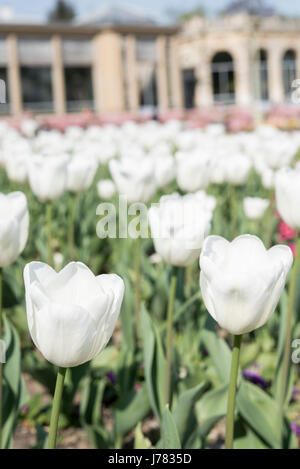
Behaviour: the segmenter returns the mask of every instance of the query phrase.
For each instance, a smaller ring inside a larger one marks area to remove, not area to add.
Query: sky
[[[228,4],[231,0],[184,0],[184,2],[181,0],[146,0],[67,0],[73,4],[79,16],[87,15],[98,9],[103,5],[121,3],[140,7],[151,13],[155,13],[160,19],[166,19],[166,12],[169,9],[183,10],[183,4],[186,11],[200,5],[204,7],[208,14],[213,14]],[[55,0],[0,0],[0,6],[9,5],[13,8],[15,16],[28,19],[45,20],[47,13],[55,4]],[[300,1],[290,0],[266,0],[267,3],[275,8],[281,13],[291,15],[300,15]]]

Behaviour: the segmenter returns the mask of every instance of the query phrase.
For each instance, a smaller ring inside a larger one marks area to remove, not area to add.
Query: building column
[[[267,60],[268,66],[268,78],[269,96],[272,103],[276,104],[284,102],[284,92],[282,70],[282,52],[280,48],[276,47],[276,43],[272,48],[268,49],[267,55],[268,61]]]
[[[252,100],[252,87],[251,78],[250,53],[247,46],[238,49],[233,55],[234,65],[235,92],[235,100],[237,105],[243,106],[247,106],[251,104]]]
[[[157,62],[156,73],[157,77],[158,99],[158,106],[161,111],[167,110],[169,106],[168,81],[167,69],[166,46],[166,37],[162,36],[158,36],[157,41]]]
[[[210,58],[204,50],[201,50],[199,56],[199,64],[196,70],[196,75],[197,81],[195,93],[195,103],[197,108],[204,107],[208,107],[213,106],[214,102],[213,94],[212,79],[211,67]]]
[[[100,82],[101,84],[101,65],[100,56],[101,52],[100,47],[101,46],[100,41],[100,34],[93,38],[92,42],[93,52],[92,77],[93,89],[95,112],[99,114],[101,112],[102,102],[102,92]]]
[[[139,98],[138,79],[137,74],[136,51],[136,40],[134,35],[128,35],[126,38],[126,72],[125,70],[126,76],[127,89],[128,95],[129,108],[132,112],[138,110],[139,106]]]
[[[9,34],[7,38],[8,58],[8,77],[9,85],[10,101],[11,113],[14,115],[19,115],[23,112],[22,99],[22,93],[20,72],[18,52],[18,41],[17,36],[13,34]]]
[[[170,74],[171,94],[170,92],[172,104],[170,107],[181,109],[183,108],[183,89],[181,71],[179,61],[178,52],[179,48],[178,41],[176,37],[170,37]]]
[[[117,32],[107,30],[98,34],[94,41],[95,49],[95,63],[94,86],[94,92],[96,103],[96,108],[98,112],[119,112],[125,110],[124,77],[124,71],[122,65],[122,60],[121,37]]]
[[[61,37],[57,35],[52,37],[52,80],[53,86],[54,108],[56,114],[62,114],[66,113],[66,93],[65,86],[64,71],[62,51]]]

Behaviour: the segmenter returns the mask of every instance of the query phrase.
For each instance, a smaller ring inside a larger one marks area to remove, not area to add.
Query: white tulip
[[[275,182],[276,206],[283,220],[290,226],[296,230],[300,230],[300,168],[294,170],[290,168],[284,168],[276,173]]]
[[[215,197],[207,194],[205,191],[199,191],[194,194],[194,196],[199,204],[199,206],[202,210],[207,211],[211,213],[215,210],[217,203],[217,201]],[[191,193],[190,196],[192,195]]]
[[[24,153],[16,153],[11,155],[11,157],[6,158],[6,170],[9,180],[20,184],[24,184],[26,182],[28,173],[28,162],[31,155]]]
[[[64,154],[59,156],[36,156],[29,161],[28,170],[29,181],[32,192],[36,195],[41,202],[53,201],[59,198],[64,192],[66,188],[67,178],[67,158]]]
[[[172,182],[175,177],[176,170],[175,169],[175,161],[174,157],[170,154],[158,155],[155,159],[155,175],[156,181],[158,188],[163,188]]]
[[[7,195],[0,194],[0,267],[5,267],[13,263],[24,250],[28,238],[29,224],[29,215],[26,197],[22,192],[14,192]]]
[[[177,181],[179,188],[183,191],[190,192],[194,192],[206,188],[209,183],[210,171],[210,163],[208,159],[202,155],[197,152],[193,152],[187,153],[180,152],[176,154],[177,164]]]
[[[271,189],[274,187],[275,179],[275,174],[276,174],[273,170],[269,168],[265,168],[261,173],[261,178],[263,187],[267,189]]]
[[[269,200],[260,198],[258,197],[246,197],[243,201],[243,208],[246,215],[249,219],[254,219],[252,220],[260,219],[264,214],[270,203]]]
[[[248,157],[241,153],[239,154],[235,154],[231,155],[226,158],[226,175],[225,177],[226,181],[233,185],[241,185],[245,183],[251,168],[251,163]]]
[[[288,246],[278,245],[266,250],[261,240],[255,236],[247,235],[242,235],[230,242],[219,236],[210,236],[205,240],[200,259],[200,286],[205,305],[208,311],[221,327],[233,334],[238,335],[250,332],[264,325],[275,310],[285,284],[287,274],[291,267],[293,260],[293,254]]]
[[[139,202],[144,203],[148,203],[155,193],[157,188],[155,180],[154,165],[152,161],[146,157],[134,158],[125,157],[120,160],[111,160],[109,166],[111,174],[119,193],[123,196],[126,196],[129,203]]]
[[[153,239],[156,252],[160,255],[165,262],[175,266],[187,266],[192,264],[199,256],[205,238],[210,231],[211,211],[202,209],[202,201],[197,200],[197,196],[189,194],[183,197],[176,193],[169,196],[165,196],[161,197],[159,205],[152,205],[148,213],[149,220]]]
[[[47,360],[57,366],[67,368],[82,364],[92,359],[102,351],[110,339],[119,315],[124,293],[124,281],[115,274],[95,276],[84,264],[72,262],[58,273],[46,264],[38,262],[33,262],[26,265],[24,271],[27,317],[29,329],[33,342]]]
[[[70,159],[67,166],[67,190],[73,193],[77,193],[82,192],[86,190],[92,185],[97,169],[97,164],[95,158],[88,157],[81,155],[77,155]]]
[[[33,119],[26,119],[21,122],[21,130],[24,135],[29,138],[33,138],[36,133],[37,129],[38,129],[39,125],[37,121]]]
[[[116,191],[116,187],[112,180],[108,179],[106,179],[98,182],[97,187],[98,194],[100,198],[105,200],[109,200],[112,198]]]

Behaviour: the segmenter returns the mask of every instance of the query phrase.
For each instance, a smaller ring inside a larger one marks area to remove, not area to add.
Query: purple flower
[[[25,414],[27,412],[29,408],[27,405],[23,405],[21,409],[21,412]]]
[[[300,437],[300,427],[299,425],[295,423],[291,423],[290,426],[290,427],[294,434],[298,437]]]
[[[291,398],[290,402],[293,403],[298,400],[297,399],[298,392],[297,388],[293,386],[292,389]]]
[[[262,389],[267,389],[268,385],[268,384],[261,376],[261,375],[254,371],[250,369],[248,369],[243,371],[243,376],[246,380],[251,382],[256,385]]]
[[[106,376],[107,376],[108,379],[112,385],[116,384],[116,376],[114,372],[113,371],[109,371],[111,372],[108,372]]]

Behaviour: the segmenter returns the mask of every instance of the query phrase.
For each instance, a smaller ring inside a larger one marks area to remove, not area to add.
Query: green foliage
[[[19,335],[9,320],[5,318],[4,323],[4,341],[6,345],[6,361],[3,365],[3,421],[2,442],[3,448],[10,448],[12,444],[13,431],[17,423],[18,415],[20,408],[26,403],[27,395],[21,374],[21,353]]]
[[[141,270],[142,274],[142,308],[139,341],[135,337],[133,252],[134,244],[130,239],[99,239],[96,234],[98,196],[95,183],[90,190],[79,196],[76,206],[75,246],[77,259],[87,264],[95,274],[115,272],[123,277],[125,284],[125,296],[116,333],[102,353],[88,364],[72,369],[66,377],[60,427],[83,427],[92,446],[96,448],[170,448],[197,449],[216,444],[210,433],[217,424],[224,430],[231,359],[230,337],[218,328],[207,312],[199,291],[199,267],[196,262],[189,272],[181,269],[174,314],[172,384],[172,399],[169,408],[165,406],[166,342],[166,317],[171,269],[163,263],[153,264],[148,259],[154,251],[152,239],[142,240]],[[47,431],[56,377],[56,369],[42,358],[32,344],[27,329],[22,271],[27,261],[47,259],[44,206],[32,195],[28,187],[19,187],[25,192],[29,202],[31,219],[29,241],[23,254],[17,262],[4,270],[4,307],[7,318],[4,325],[5,339],[8,345],[7,362],[4,366],[4,438],[6,447],[11,447],[14,429],[18,421],[36,430],[36,448],[44,448],[47,441]],[[284,290],[278,309],[264,327],[244,337],[241,352],[241,370],[255,369],[265,381],[264,390],[249,382],[240,373],[236,403],[234,448],[281,448],[281,432],[278,405],[278,391],[282,370],[282,355],[285,338],[285,321],[287,306],[287,294]],[[211,232],[231,238],[230,216],[233,202],[236,210],[236,233],[248,232],[258,234],[269,245],[276,241],[276,219],[271,209],[262,222],[250,222],[244,215],[241,201],[247,194],[271,198],[271,192],[262,188],[258,176],[253,172],[244,186],[231,190],[227,184],[210,186],[208,192],[218,199]],[[53,251],[63,254],[63,267],[68,261],[67,239],[68,197],[67,193],[53,205]],[[300,423],[300,401],[291,402],[293,388],[299,383],[298,373],[291,367],[286,404],[286,419],[283,431],[285,449],[297,447],[296,437],[290,430],[290,421]],[[45,402],[40,393],[29,398],[26,394],[21,370],[44,387],[48,395]],[[300,288],[297,292],[294,338],[300,330]],[[0,173],[3,186],[8,190],[8,182],[4,174]],[[172,193],[174,185],[166,190]],[[101,174],[108,170],[101,167]],[[21,408],[26,402],[26,410]]]

